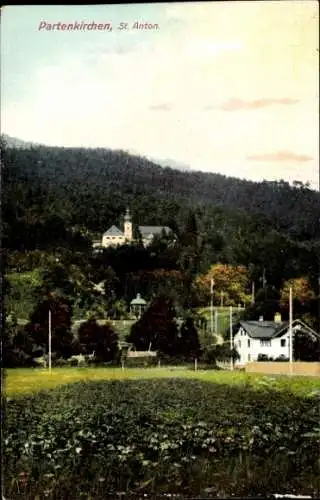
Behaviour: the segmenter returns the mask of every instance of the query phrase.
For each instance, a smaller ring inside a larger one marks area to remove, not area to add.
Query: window
[[[285,347],[286,345],[286,339],[281,339],[281,347]]]
[[[271,345],[271,340],[260,340],[260,346],[263,347],[270,347]]]
[[[251,355],[249,353],[248,357],[248,361],[251,361]]]
[[[250,349],[250,339],[248,339],[247,343],[248,341],[248,346]]]
[[[239,348],[241,348],[241,341],[239,339],[238,344]]]

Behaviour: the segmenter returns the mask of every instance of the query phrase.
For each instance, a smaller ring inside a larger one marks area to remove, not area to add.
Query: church
[[[117,226],[113,225],[103,234],[101,244],[99,244],[100,247],[105,248],[112,246],[116,246],[126,244],[134,241],[133,234],[133,230],[131,217],[129,209],[127,207],[126,213],[124,217],[124,228],[122,232]],[[171,229],[166,226],[138,226],[138,229],[141,236],[142,240],[144,246],[148,246],[156,235],[166,234],[167,235],[171,233]]]

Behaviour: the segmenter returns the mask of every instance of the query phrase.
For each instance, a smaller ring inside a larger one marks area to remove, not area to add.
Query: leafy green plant
[[[83,492],[98,499],[125,493],[133,495],[164,493],[187,496],[206,495],[229,496],[233,494],[247,496],[251,494],[269,496],[280,489],[285,493],[316,494],[320,490],[317,471],[319,440],[317,393],[311,393],[306,397],[296,396],[276,379],[266,377],[258,391],[248,384],[233,386],[203,382],[199,380],[167,379],[127,380],[74,383],[34,395],[7,400],[4,436],[5,495],[9,498],[40,498],[48,492],[49,498],[81,498]]]

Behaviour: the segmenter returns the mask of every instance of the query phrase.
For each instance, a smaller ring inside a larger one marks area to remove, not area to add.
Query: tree
[[[243,266],[233,266],[231,265],[218,263],[212,266],[207,273],[199,276],[196,281],[196,287],[198,291],[199,297],[203,304],[207,305],[210,300],[211,279],[213,282],[213,300],[216,305],[221,304],[221,295],[223,298],[223,305],[238,305],[238,303],[246,304],[250,303],[251,297],[249,288],[250,286],[247,269]]]
[[[113,300],[118,296],[119,292],[119,285],[120,287],[119,279],[116,273],[112,267],[110,266],[109,265],[105,271],[104,280],[104,292],[107,299],[109,299]]]
[[[26,325],[25,330],[27,334],[44,352],[48,352],[49,313],[51,310],[51,319],[52,351],[65,358],[71,357],[72,353],[73,336],[71,330],[72,307],[70,301],[64,298],[55,296],[51,296],[50,298],[38,303],[30,318],[30,322]]]
[[[78,338],[82,353],[85,354],[92,354],[94,351],[94,356],[97,361],[103,362],[115,360],[118,354],[118,336],[117,334],[109,323],[103,325],[99,325],[96,320],[92,318],[81,324],[78,333]]]
[[[280,297],[280,302],[282,306],[289,306],[289,298],[290,288],[292,288],[292,297],[294,304],[298,306],[302,306],[306,303],[315,298],[315,295],[306,277],[299,277],[301,278],[291,279],[286,281],[283,286]]]
[[[175,320],[176,314],[172,300],[163,296],[159,296],[154,300],[150,306],[136,323],[132,325],[131,331],[126,341],[133,343],[137,350],[148,350],[151,345],[152,350],[158,350],[169,355],[175,355],[178,347],[178,328]]]
[[[182,303],[185,309],[190,309],[192,306],[192,285],[200,266],[202,249],[202,242],[200,242],[196,217],[194,212],[190,211],[185,225],[185,229],[180,236],[179,246],[180,254],[178,263],[184,276],[184,290],[182,296]]]
[[[2,337],[2,358],[3,366],[7,368],[22,366],[34,366],[33,358],[37,350],[37,346],[33,344],[31,340],[26,333],[23,327],[19,326],[16,319],[13,314],[7,315],[5,313],[4,325]]]
[[[312,337],[307,335],[303,332],[299,330],[295,332],[293,340],[293,354],[295,360],[304,361],[320,361],[320,337]]]
[[[160,268],[150,271],[139,270],[139,272],[126,274],[126,282],[128,289],[130,289],[133,297],[135,297],[138,292],[144,297],[154,297],[162,295],[169,297],[176,301],[181,297],[184,289],[183,274],[181,271],[173,270],[168,270],[164,268]]]
[[[82,270],[80,266],[74,263],[74,256],[68,254],[68,252],[63,252],[63,254],[56,258],[48,265],[46,270],[43,274],[43,282],[40,288],[42,294],[48,296],[53,293],[54,293],[61,297],[63,296],[73,301],[73,304],[81,309],[87,304],[93,303],[97,294],[95,293],[93,283],[88,280],[86,271]]]
[[[181,326],[180,331],[180,346],[179,353],[185,357],[189,359],[198,358],[200,354],[201,350],[197,329],[195,327],[193,319],[189,316]]]
[[[259,289],[255,296],[255,301],[247,307],[243,314],[243,319],[256,320],[261,317],[268,321],[274,321],[275,314],[280,312],[284,316],[286,316],[286,312],[280,307],[279,296],[280,298],[279,291],[275,289],[275,287],[266,284],[264,287]]]

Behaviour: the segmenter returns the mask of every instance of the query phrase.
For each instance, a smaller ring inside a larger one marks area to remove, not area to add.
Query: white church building
[[[102,235],[102,240],[100,244],[100,242],[94,243],[94,247],[106,248],[112,246],[117,246],[132,242],[134,241],[133,234],[133,227],[130,212],[127,207],[126,213],[124,217],[124,227],[122,232],[117,226],[113,225]],[[142,241],[144,246],[148,246],[156,235],[166,234],[167,235],[171,233],[171,229],[166,226],[138,226],[139,233],[141,234]]]

